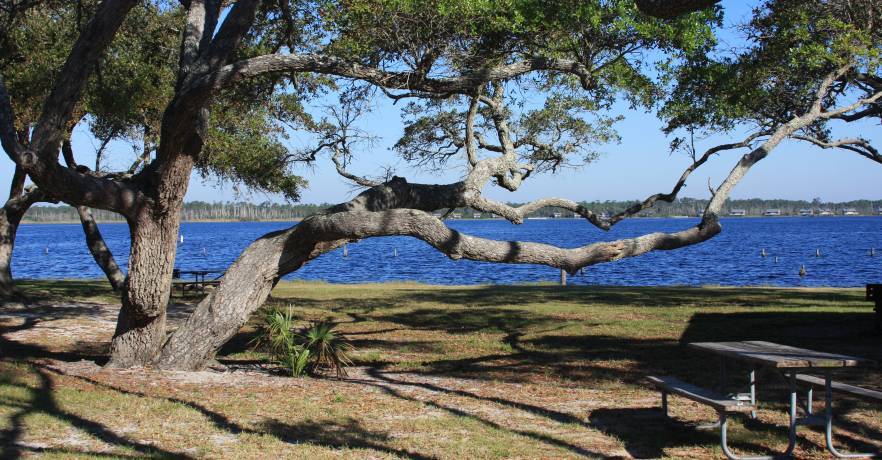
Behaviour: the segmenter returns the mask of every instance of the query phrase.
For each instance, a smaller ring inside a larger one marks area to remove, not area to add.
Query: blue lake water
[[[723,219],[723,232],[710,241],[678,250],[653,252],[639,257],[587,267],[583,275],[570,277],[569,284],[632,285],[710,285],[838,286],[845,287],[863,286],[867,282],[882,282],[882,217],[779,218],[741,218]],[[558,280],[559,270],[543,266],[498,264],[449,259],[421,241],[404,236],[371,239],[348,245],[349,257],[343,257],[342,248],[325,255],[285,278],[347,283],[407,280],[433,284],[515,284]],[[102,274],[88,253],[80,225],[66,224],[31,224],[20,226],[13,261],[13,273],[18,278],[101,278]],[[573,247],[596,241],[629,237],[655,231],[676,231],[694,225],[698,219],[634,219],[621,222],[610,232],[603,232],[580,220],[569,219],[529,220],[519,227],[502,220],[462,220],[449,222],[450,226],[466,233],[496,239],[533,241]],[[184,269],[225,268],[254,239],[270,231],[286,228],[292,224],[277,222],[235,222],[231,223],[184,223],[180,229],[185,241],[178,246],[177,267]],[[127,225],[121,224],[101,224],[101,230],[121,266],[126,265],[129,241]],[[798,276],[800,265],[806,266],[807,276]],[[871,247],[876,249],[875,258],[869,255]],[[764,248],[768,257],[760,257]]]

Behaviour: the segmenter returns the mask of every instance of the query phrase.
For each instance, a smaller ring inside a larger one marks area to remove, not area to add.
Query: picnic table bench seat
[[[748,401],[732,399],[722,395],[717,394],[716,392],[687,383],[674,377],[666,376],[650,376],[646,379],[662,392],[664,397],[665,393],[674,394],[711,407],[720,412],[750,412],[756,408]]]
[[[724,396],[710,390],[687,383],[674,377],[666,376],[648,376],[647,381],[661,391],[662,397],[662,410],[665,416],[669,416],[667,394],[674,394],[711,407],[715,409],[718,415],[718,422],[712,425],[699,426],[704,428],[718,427],[720,431],[720,445],[725,456],[730,460],[772,460],[773,456],[740,456],[733,452],[728,444],[728,413],[749,413],[755,410],[755,405],[748,401]]]
[[[848,394],[861,399],[872,401],[882,402],[882,391],[877,391],[839,382],[832,381],[831,386],[832,390],[836,392]],[[820,377],[804,374],[797,374],[795,377],[798,382],[822,388],[825,388],[825,379]]]

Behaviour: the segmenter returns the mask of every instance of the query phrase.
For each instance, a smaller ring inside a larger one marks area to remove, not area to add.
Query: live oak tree
[[[659,63],[661,74],[678,73],[684,65],[701,61],[712,45],[711,27],[718,19],[709,1],[487,2],[377,0],[311,3],[239,1],[223,12],[222,2],[189,0],[182,5],[186,12],[174,88],[162,116],[154,159],[137,173],[122,179],[80,173],[57,162],[64,131],[93,69],[135,1],[107,0],[100,5],[71,50],[26,145],[16,140],[13,113],[4,86],[0,85],[0,137],[7,153],[39,186],[63,201],[123,213],[131,227],[132,245],[120,316],[111,348],[111,366],[153,365],[192,370],[203,367],[261,304],[280,277],[345,242],[374,236],[407,235],[422,239],[451,257],[506,263],[536,263],[574,271],[584,266],[702,242],[720,232],[719,212],[729,193],[751,166],[768,155],[776,145],[825,119],[856,116],[877,102],[881,94],[865,90],[834,93],[841,85],[863,89],[854,73],[875,74],[872,58],[879,41],[847,40],[851,48],[821,41],[816,50],[834,55],[796,85],[806,88],[806,104],[793,106],[790,117],[750,134],[745,140],[711,148],[696,158],[669,193],[657,194],[611,218],[597,216],[568,199],[546,198],[515,208],[483,197],[483,189],[491,183],[513,191],[535,174],[593,156],[588,143],[614,137],[604,110],[618,97],[643,106],[665,95],[646,66]],[[165,337],[165,318],[182,200],[192,171],[207,145],[213,103],[227,91],[252,87],[298,93],[303,75],[324,75],[348,84],[354,80],[381,90],[386,98],[418,100],[414,106],[438,115],[426,120],[416,109],[398,149],[409,159],[436,161],[462,160],[468,169],[464,179],[451,184],[413,184],[399,177],[373,181],[346,170],[354,156],[352,116],[362,96],[344,98],[335,115],[325,122],[302,125],[319,139],[315,148],[292,153],[295,159],[312,160],[328,154],[342,175],[367,188],[355,199],[332,207],[290,229],[265,235],[248,247],[227,272],[222,283],[170,337]],[[530,210],[547,205],[569,209],[603,230],[660,200],[673,200],[691,173],[715,154],[737,148],[750,148],[715,192],[699,225],[689,229],[567,249],[535,243],[486,240],[453,231],[431,212],[468,205],[519,223]],[[523,87],[548,95],[541,109],[520,110],[511,98]],[[847,19],[845,33],[865,39],[876,23]],[[701,114],[674,108],[686,127],[701,122]],[[761,40],[755,40],[756,51],[769,47]],[[658,10],[660,4],[677,6],[677,10]],[[854,101],[837,105],[849,95]]]
[[[107,55],[99,61],[69,124],[69,131],[82,125],[99,141],[93,170],[77,162],[67,133],[61,149],[66,166],[80,172],[120,180],[135,174],[154,156],[162,113],[172,93],[177,62],[174,50],[178,42],[175,31],[183,16],[178,9],[164,10],[147,6],[132,11],[109,47]],[[291,123],[298,117],[305,119],[297,99],[270,91],[255,91],[253,86],[246,95],[231,91],[215,100],[208,145],[200,156],[199,167],[203,174],[247,185],[250,189],[279,193],[295,200],[302,179],[285,173],[284,158],[287,154],[277,138],[280,130],[274,123],[280,121]],[[1,41],[0,66],[13,97],[12,104],[18,111],[17,126],[20,142],[27,143],[27,134],[35,123],[43,101],[64,59],[68,47],[97,4],[88,2],[65,3],[43,1],[12,4],[10,10],[0,13],[6,27]],[[16,230],[22,216],[34,202],[54,200],[35,187],[24,188],[25,174],[17,167],[9,198],[0,215],[0,292],[6,297],[15,293],[10,268]],[[124,276],[103,240],[89,208],[76,205],[90,251],[116,291],[123,286]],[[109,171],[104,165],[107,161],[107,146],[114,141],[130,142],[137,151],[131,166],[121,171]]]
[[[385,88],[386,97],[423,99],[406,111],[410,117],[403,138],[394,146],[406,159],[433,166],[459,160],[468,168],[462,181],[445,185],[412,184],[399,177],[379,181],[359,176],[348,170],[359,134],[351,117],[362,110],[347,97],[334,112],[334,126],[321,131],[316,148],[305,151],[305,159],[314,159],[319,151],[325,151],[342,176],[366,188],[363,193],[285,230],[266,235],[250,245],[226,272],[223,282],[171,336],[156,362],[161,368],[200,369],[263,302],[278,278],[346,242],[377,236],[404,235],[419,238],[451,257],[494,262],[543,264],[573,272],[582,267],[658,250],[673,249],[705,241],[720,232],[719,216],[729,193],[751,168],[787,139],[808,140],[818,145],[851,149],[879,163],[882,159],[865,139],[829,140],[832,120],[850,121],[877,115],[882,89],[868,82],[878,81],[880,34],[873,19],[880,16],[871,3],[852,3],[854,11],[844,10],[837,3],[769,2],[756,9],[747,50],[733,56],[687,56],[686,63],[676,69],[680,83],[662,113],[669,119],[669,129],[731,131],[748,124],[753,128],[742,141],[711,147],[702,153],[690,150],[693,160],[669,193],[659,193],[609,218],[598,216],[567,199],[545,198],[515,208],[482,196],[482,189],[490,184],[514,191],[533,174],[563,166],[575,156],[580,161],[591,158],[590,144],[611,139],[609,119],[598,117],[588,124],[584,113],[595,114],[612,101],[611,93],[622,92],[636,104],[657,94],[654,86],[632,69],[628,48],[608,35],[593,36],[587,43],[606,43],[621,53],[578,60],[595,64],[575,71],[539,76],[530,82],[504,73],[505,65],[485,72],[489,76],[472,85],[455,78]],[[520,223],[531,211],[547,206],[568,209],[603,230],[661,200],[673,201],[691,173],[715,155],[738,148],[748,149],[721,184],[710,190],[712,197],[698,225],[676,233],[657,233],[568,249],[538,243],[490,240],[467,235],[450,228],[430,212],[466,206]],[[425,43],[397,29],[380,40],[401,46],[391,52],[410,56],[413,68],[435,64],[432,48],[413,50],[411,43]],[[533,85],[549,94],[541,108],[518,111],[506,91]],[[362,17],[348,17],[348,24],[379,23],[400,13],[371,4]],[[545,49],[571,44],[559,36],[538,34]],[[704,79],[726,74],[726,87],[708,87]],[[466,61],[478,53],[472,51],[447,58],[446,62]],[[720,98],[717,104],[688,104],[699,98]],[[405,24],[421,23],[418,14],[413,10]],[[368,54],[378,44],[367,44]],[[360,39],[352,48],[365,45]]]

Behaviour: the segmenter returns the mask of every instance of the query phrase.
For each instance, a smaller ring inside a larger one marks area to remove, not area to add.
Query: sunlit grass
[[[860,289],[558,287],[554,286],[428,286],[415,283],[348,285],[283,281],[273,292],[268,305],[290,307],[294,321],[301,325],[324,320],[335,321],[357,348],[352,357],[358,369],[348,381],[317,377],[290,379],[263,370],[222,374],[167,374],[154,371],[100,372],[97,367],[83,375],[61,375],[48,368],[46,359],[4,354],[0,368],[0,441],[15,440],[1,455],[41,453],[52,458],[70,458],[119,456],[235,458],[396,458],[558,458],[615,456],[721,458],[716,434],[662,421],[657,414],[658,395],[641,383],[646,374],[672,374],[694,383],[714,387],[717,375],[717,359],[685,348],[686,342],[761,339],[882,360],[879,337],[872,333],[872,307]],[[774,371],[760,371],[762,409],[758,423],[734,419],[731,439],[739,452],[766,453],[786,445],[783,381]],[[842,398],[839,403],[847,429],[842,442],[850,449],[882,444],[882,412],[868,404]],[[83,300],[115,302],[113,294],[99,281],[22,282],[29,295],[59,302]],[[219,360],[234,367],[267,362],[267,357],[247,346],[260,319],[257,315],[224,350]],[[45,348],[50,359],[56,351],[75,354],[96,337],[48,345],[58,331],[50,327],[30,342]],[[715,417],[709,409],[674,397],[671,412],[685,423],[707,422]],[[826,458],[820,433],[801,428],[798,458]],[[879,369],[845,375],[841,379],[882,389]],[[76,324],[88,321],[88,309],[76,310]],[[3,332],[0,350],[14,334]],[[746,369],[730,366],[731,376]]]

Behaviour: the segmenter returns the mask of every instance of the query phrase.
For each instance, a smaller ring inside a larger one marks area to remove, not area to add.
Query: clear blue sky
[[[595,162],[579,170],[566,170],[554,176],[540,176],[529,179],[518,192],[512,193],[489,187],[486,195],[506,201],[524,201],[544,196],[559,196],[579,201],[641,199],[656,192],[667,192],[691,160],[680,154],[671,155],[668,150],[670,140],[660,132],[661,123],[651,114],[624,110],[625,119],[617,125],[622,139],[621,143],[602,147],[603,155]],[[882,200],[882,166],[849,152],[818,149],[802,143],[790,142],[781,146],[768,158],[755,166],[732,194],[733,198],[762,198],[811,199],[818,196],[825,201],[844,201],[860,198]],[[362,126],[381,138],[374,148],[361,155],[351,168],[355,172],[368,175],[377,174],[388,164],[412,182],[441,183],[458,179],[463,170],[453,169],[441,175],[413,170],[387,149],[396,141],[402,130],[398,108],[384,102]],[[355,194],[352,187],[338,176],[328,160],[324,159],[314,166],[296,171],[309,179],[310,185],[303,193],[303,203],[341,202]],[[703,198],[708,196],[707,183],[718,184],[726,175],[743,151],[732,151],[714,159],[693,174],[681,196]],[[229,186],[218,186],[211,180],[205,182],[195,173],[186,200],[220,201],[242,199],[257,202],[268,200],[282,201],[281,197],[258,193],[239,195]],[[79,161],[84,164],[93,163],[97,142],[83,129],[77,129],[74,138],[74,147]],[[860,123],[839,131],[839,137],[861,135],[882,149],[882,127],[877,123]],[[728,27],[745,19],[753,2],[733,1],[723,1]],[[110,149],[111,166],[121,168],[129,165],[136,155],[126,143],[114,143]],[[0,160],[0,184],[9,184],[14,166],[5,155]],[[728,142],[738,137],[734,136],[703,140],[698,147],[705,148],[719,142]],[[735,45],[738,39],[734,31],[728,30],[723,34],[725,42]],[[302,146],[305,140],[294,138],[291,146]]]

